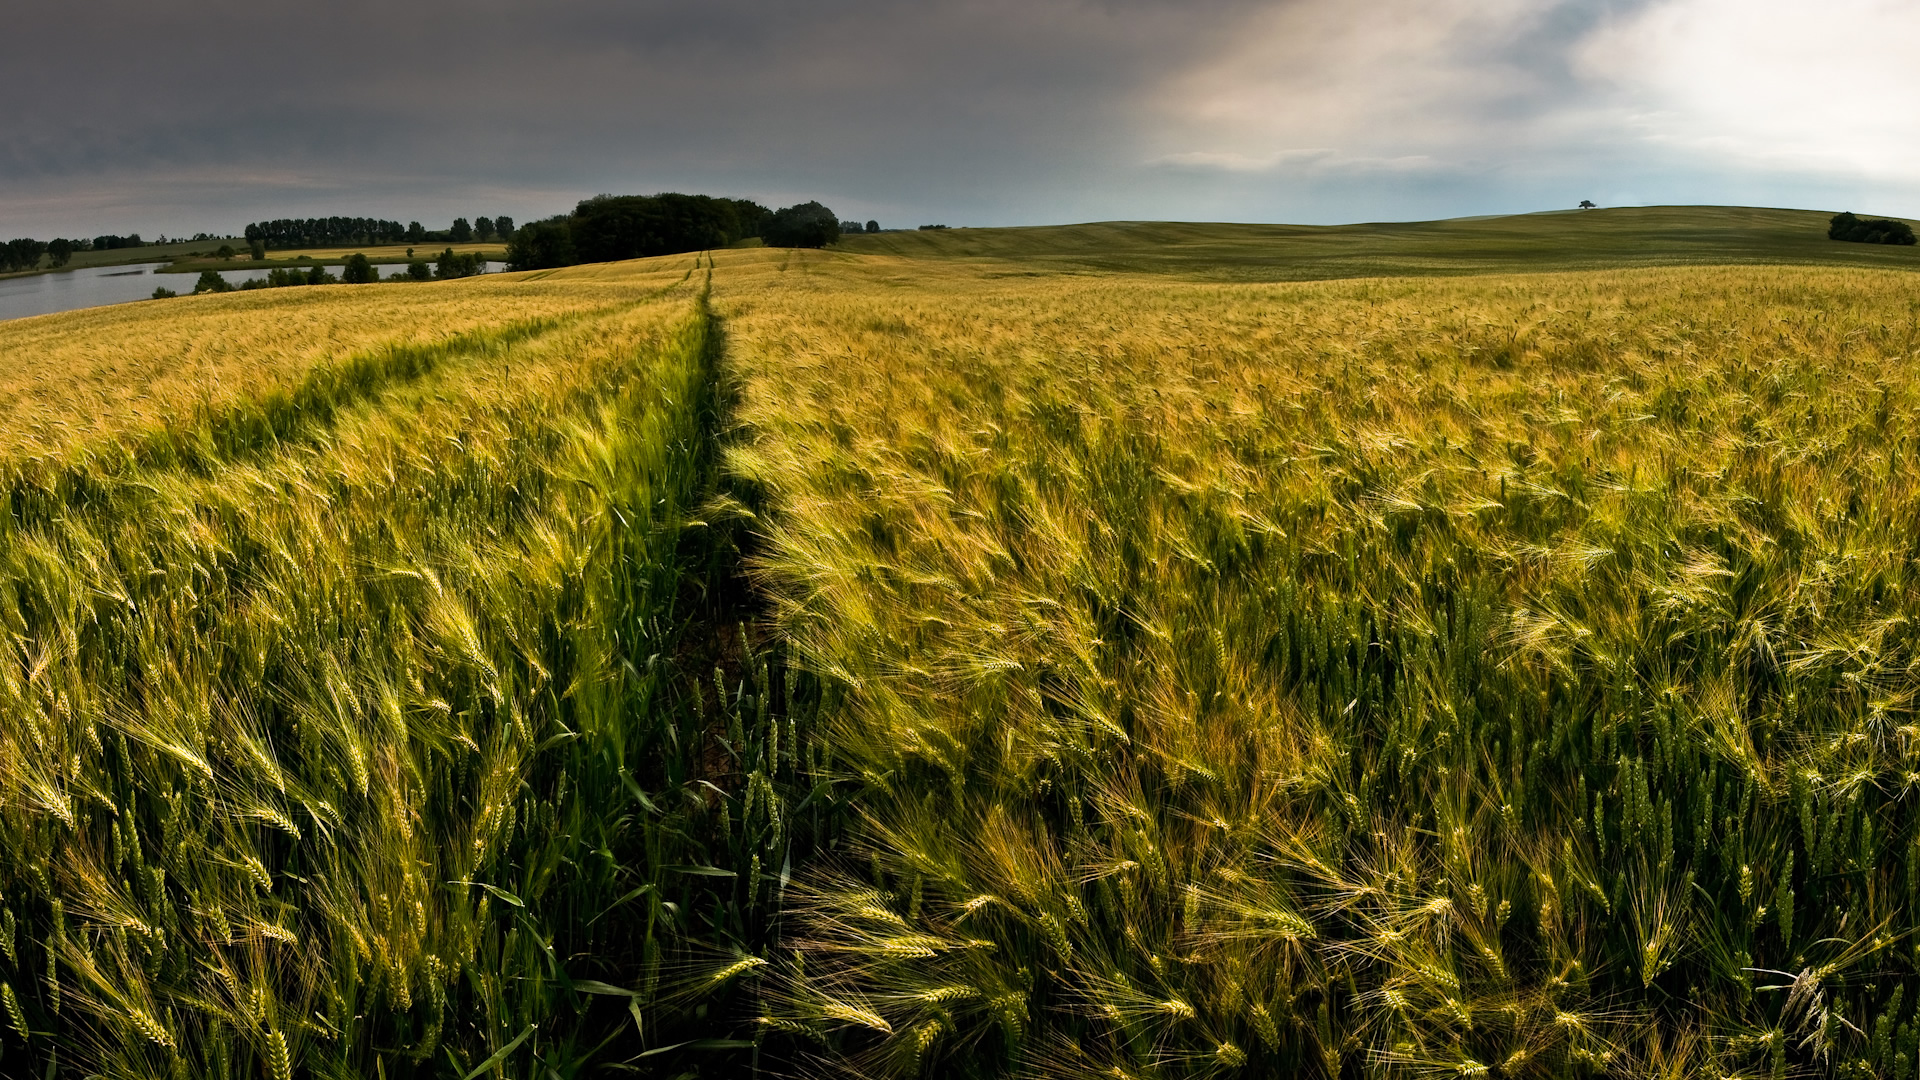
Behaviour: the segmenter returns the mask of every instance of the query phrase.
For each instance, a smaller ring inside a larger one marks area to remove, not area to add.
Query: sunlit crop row
[[[0,457],[59,453],[128,430],[163,424],[190,410],[221,407],[298,384],[310,367],[392,344],[426,344],[452,334],[488,330],[535,318],[574,316],[634,302],[685,277],[691,260],[670,267],[649,265],[612,279],[577,274],[568,279],[530,282],[500,275],[439,284],[410,293],[397,288],[345,287],[287,294],[181,298],[171,303],[142,302],[0,323]]]
[[[695,1006],[680,1007],[688,940],[701,941],[703,969],[740,963],[724,949],[752,941],[788,839],[762,789],[794,772],[763,693],[765,665],[686,635],[717,611],[691,585],[713,529],[693,522],[710,473],[713,351],[700,286],[684,260],[671,271],[614,282],[470,289],[312,290],[311,298],[223,299],[165,315],[114,313],[7,331],[60,338],[80,388],[29,386],[37,407],[113,395],[115,349],[151,363],[155,396],[196,388],[146,340],[200,342],[223,388],[168,416],[106,416],[112,435],[11,460],[0,531],[0,1074],[165,1077],[388,1077],[578,1069],[676,1041]],[[771,866],[750,886],[714,865]],[[124,339],[88,347],[76,335],[97,325]]]

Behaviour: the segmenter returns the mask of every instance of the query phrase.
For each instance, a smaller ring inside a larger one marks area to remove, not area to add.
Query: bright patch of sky
[[[1899,185],[1920,180],[1920,65],[1912,60],[1920,41],[1920,7],[1909,0],[1824,0],[1819,5],[1778,0],[1668,0],[1602,26],[1573,51],[1574,66],[1585,77],[1616,92],[1623,128],[1650,144],[1756,170],[1796,171]]]
[[[1872,203],[1880,211],[1920,213],[1920,67],[1909,58],[1920,41],[1920,5],[1873,0],[1830,0],[1819,7],[1790,0],[1680,0],[1611,4],[1509,0],[1361,0],[1338,4],[1282,4],[1248,16],[1227,48],[1164,83],[1146,162],[1192,173],[1219,172],[1231,198],[1287,203],[1306,195],[1312,216],[1337,215],[1343,186],[1351,200],[1393,217],[1391,199],[1463,213],[1525,208],[1530,196],[1556,206],[1590,195],[1614,202]]]

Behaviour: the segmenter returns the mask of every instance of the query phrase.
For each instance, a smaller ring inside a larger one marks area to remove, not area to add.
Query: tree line
[[[455,279],[484,273],[485,258],[477,253],[456,253],[449,246],[432,265],[423,259],[412,260],[403,272],[382,278],[376,265],[363,253],[356,253],[347,259],[339,276],[332,275],[322,263],[306,268],[274,267],[263,278],[251,279],[237,284],[227,281],[221,273],[212,269],[203,270],[193,290],[193,295],[312,285],[339,284],[367,284],[387,280],[429,281]],[[176,298],[177,292],[162,286],[155,289],[152,299]]]
[[[820,247],[838,240],[843,225],[832,211],[816,201],[772,210],[751,200],[670,193],[647,196],[600,195],[580,202],[572,213],[523,225],[508,242],[508,270],[527,270],[682,253],[729,246],[741,240],[758,237],[769,247]],[[869,222],[870,231],[878,231],[877,222]]]
[[[29,238],[17,238],[0,245],[0,273],[36,270],[43,256],[48,257],[51,267],[57,269],[66,266],[73,254],[86,251],[109,250],[145,246],[144,242],[138,234],[126,236],[108,234],[88,239],[58,238],[45,242]]]
[[[573,212],[518,227],[509,215],[458,218],[445,230],[427,230],[420,222],[344,216],[250,222],[243,231],[254,259],[265,259],[267,251],[357,245],[490,242],[497,239],[509,242],[508,269],[525,270],[707,250],[758,237],[768,246],[817,248],[836,242],[844,232],[879,232],[878,221],[843,221],[817,200],[773,210],[751,200],[671,193],[648,196],[599,195],[579,203]],[[37,269],[43,256],[50,256],[53,268],[65,266],[74,252],[142,246],[140,235],[104,235],[88,240],[13,240],[0,247],[0,273]],[[478,272],[480,259],[465,260],[472,265],[448,263],[449,251],[430,276],[440,278]]]
[[[471,221],[458,217],[447,230],[428,230],[418,220],[403,224],[393,220],[353,217],[282,219],[252,223],[246,226],[244,234],[258,257],[265,249],[290,249],[334,246],[440,242],[449,243],[491,242],[496,239],[508,239],[516,230],[512,217],[502,215],[495,217],[481,216]]]
[[[46,251],[49,245],[40,241],[26,238],[19,238],[7,242],[0,249],[0,272],[12,272],[37,268],[41,257]]]

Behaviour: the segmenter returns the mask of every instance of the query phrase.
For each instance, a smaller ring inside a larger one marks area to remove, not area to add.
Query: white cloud
[[[1161,120],[1150,155],[1156,163],[1207,165],[1234,171],[1268,170],[1309,161],[1321,168],[1366,170],[1441,167],[1483,154],[1484,146],[1524,142],[1533,136],[1523,121],[1526,100],[1538,94],[1540,77],[1521,46],[1559,2],[1532,0],[1359,0],[1346,3],[1300,3],[1273,6],[1242,25],[1228,49],[1159,87],[1156,108]]]
[[[1637,185],[1668,201],[1808,198],[1907,201],[1920,195],[1920,67],[1910,53],[1920,42],[1920,1],[1908,0],[1573,0],[1281,0],[1245,19],[1214,56],[1156,85],[1144,114],[1142,159],[1159,168],[1249,177],[1392,176],[1452,183],[1468,176],[1525,190],[1561,184]]]
[[[1576,70],[1618,92],[1629,132],[1650,143],[1742,168],[1835,174],[1911,182],[1920,171],[1920,68],[1911,57],[1920,40],[1920,6],[1909,0],[1829,0],[1817,5],[1796,0],[1666,0],[1592,34],[1575,51]]]

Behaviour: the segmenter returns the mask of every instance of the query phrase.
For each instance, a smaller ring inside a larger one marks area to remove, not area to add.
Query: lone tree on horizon
[[[1579,204],[1578,208],[1584,210],[1593,209],[1597,208],[1596,204],[1590,200],[1582,200]]]

